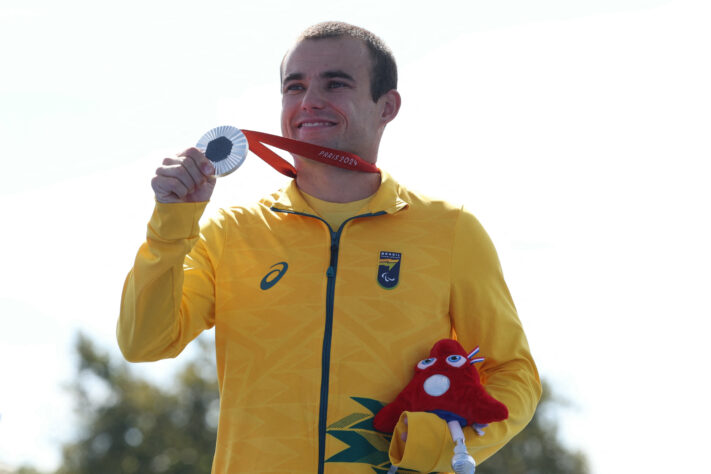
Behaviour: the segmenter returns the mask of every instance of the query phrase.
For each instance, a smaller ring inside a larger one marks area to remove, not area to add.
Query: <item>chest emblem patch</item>
[[[380,251],[377,279],[379,285],[385,289],[393,289],[398,285],[402,254],[398,252]]]

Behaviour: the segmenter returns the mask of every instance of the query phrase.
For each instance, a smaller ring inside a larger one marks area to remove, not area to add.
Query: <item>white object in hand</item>
[[[451,421],[447,423],[454,442],[455,442],[454,455],[452,459],[452,468],[456,474],[474,474],[476,464],[474,459],[468,452],[464,443],[465,438],[460,425],[458,421]]]
[[[232,126],[220,126],[212,129],[202,136],[198,142],[196,147],[202,151],[213,164],[215,168],[215,176],[221,177],[229,174],[236,170],[244,161],[248,151],[248,142],[242,131]]]

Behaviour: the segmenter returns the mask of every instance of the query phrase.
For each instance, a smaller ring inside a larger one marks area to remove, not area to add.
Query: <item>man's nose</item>
[[[322,91],[321,91],[316,87],[308,87],[302,97],[302,110],[317,109],[323,109],[325,102]]]

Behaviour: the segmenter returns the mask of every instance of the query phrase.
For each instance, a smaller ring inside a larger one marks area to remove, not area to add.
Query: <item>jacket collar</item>
[[[381,184],[373,197],[368,204],[368,210],[370,213],[385,212],[389,214],[393,214],[406,208],[409,204],[405,199],[404,191],[398,183],[387,173],[381,170]],[[278,192],[273,207],[283,210],[309,214],[313,214],[314,212],[304,199],[296,184],[296,180],[292,180],[286,188]]]

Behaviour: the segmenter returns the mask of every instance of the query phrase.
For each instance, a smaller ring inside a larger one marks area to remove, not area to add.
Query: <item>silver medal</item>
[[[196,147],[202,151],[205,155],[213,164],[215,168],[215,176],[220,177],[225,176],[231,173],[241,166],[245,159],[248,151],[248,142],[242,131],[235,127],[226,125],[214,128],[207,132],[198,142]]]

